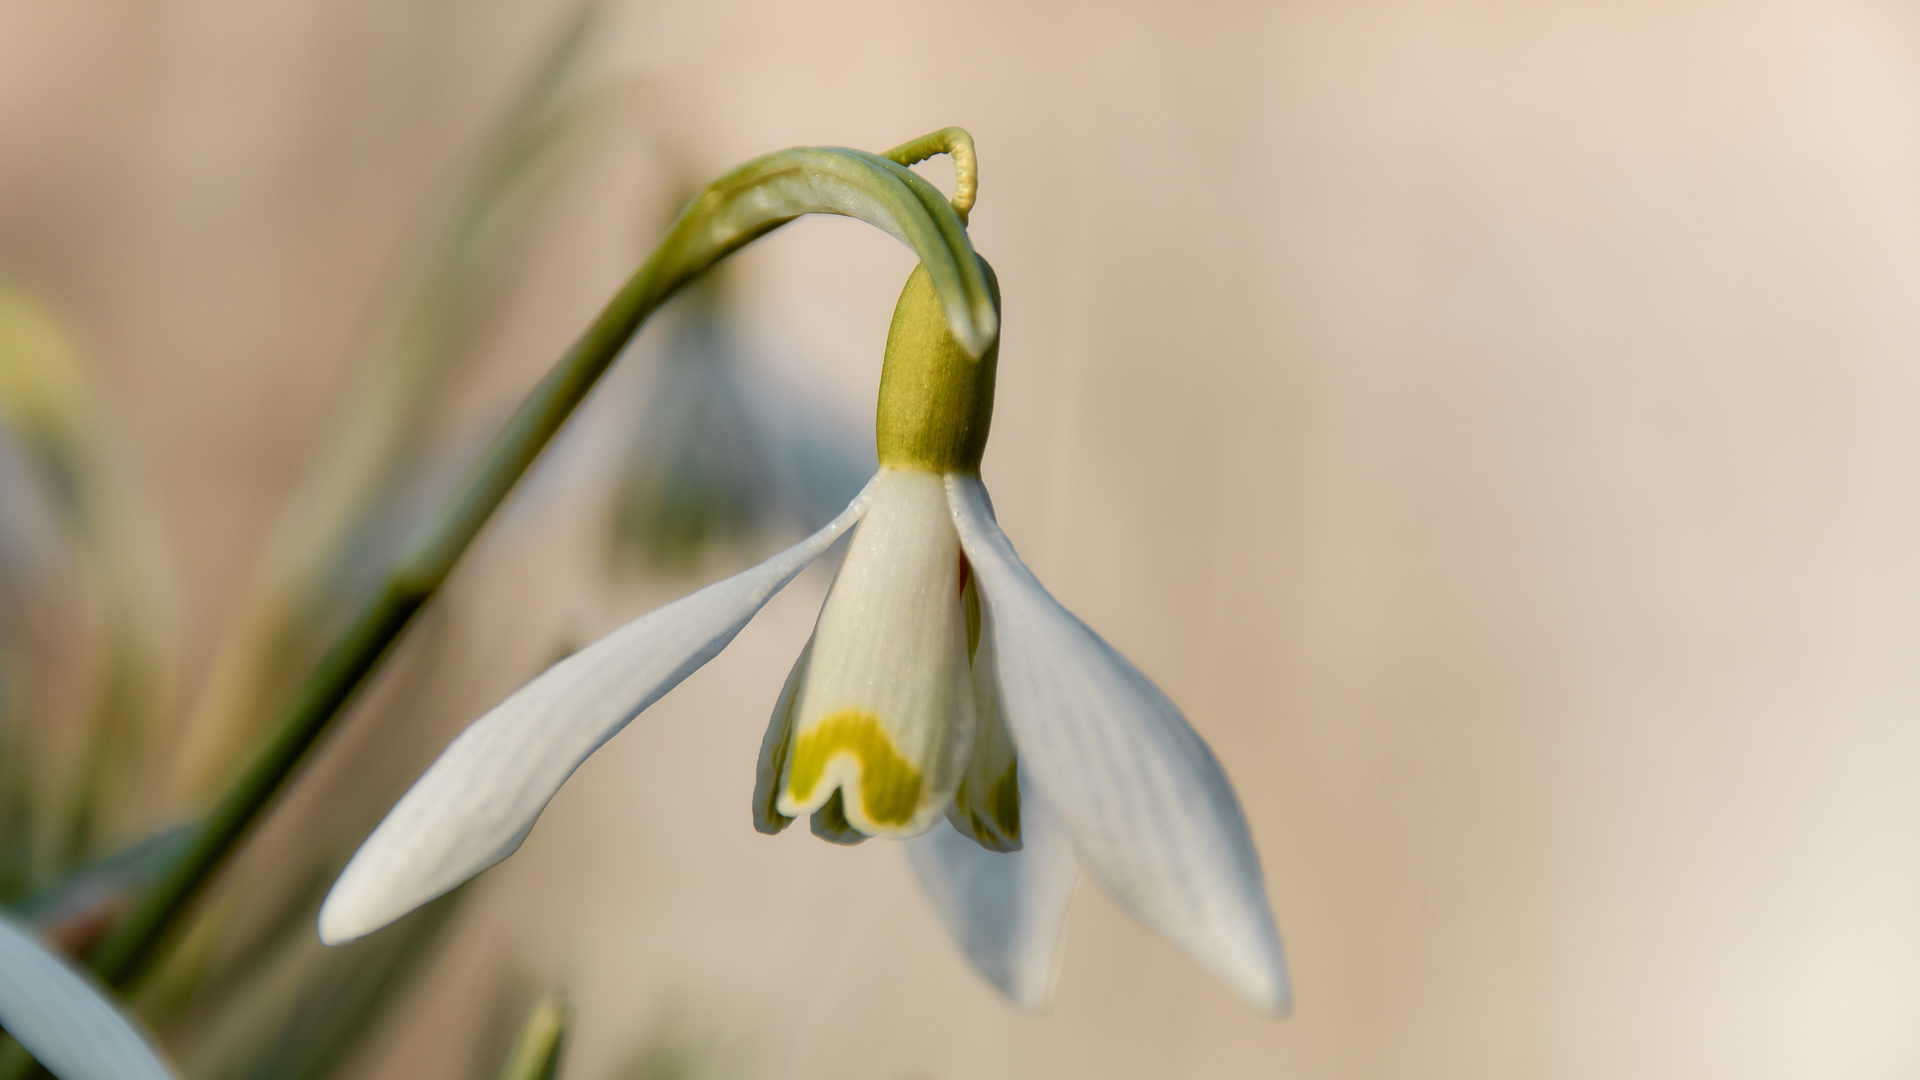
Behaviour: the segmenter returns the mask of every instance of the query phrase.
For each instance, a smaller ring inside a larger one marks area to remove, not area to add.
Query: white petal
[[[87,977],[42,946],[26,929],[0,917],[0,1024],[48,1070],[61,1080],[169,1080],[171,1074],[131,1020]]]
[[[1256,853],[1243,813],[1219,763],[1171,702],[1136,669],[1047,593],[1019,559],[994,520],[979,478],[954,474],[946,478],[955,522],[989,612],[1006,717],[1016,743],[1022,772],[1060,814],[1082,863],[1125,910],[1187,952],[1258,1008],[1284,1015],[1291,1010],[1291,988]]]
[[[753,568],[650,613],[553,666],[466,729],[401,800],[359,850],[332,889],[319,916],[321,939],[333,944],[368,934],[453,888],[514,852],[563,781],[590,755],[637,715],[721,651],[765,603],[857,520],[870,501],[871,484],[839,517],[809,538]]]
[[[952,829],[936,829],[907,843],[910,861],[929,900],[954,941],[975,969],[1013,1002],[1029,1010],[1043,1010],[1049,1005],[1059,969],[1066,906],[1078,880],[1078,867],[1070,843],[1045,800],[1028,784],[1021,784],[1021,851],[1004,853],[989,851]]]
[[[837,789],[843,791],[844,817],[861,834],[903,837],[922,833],[942,818],[962,777],[973,740],[974,714],[960,578],[960,552],[941,475],[915,469],[883,469],[874,482],[871,506],[852,537],[846,557],[816,624],[810,661],[799,679],[792,715],[792,734],[776,809],[793,818],[825,807]]]

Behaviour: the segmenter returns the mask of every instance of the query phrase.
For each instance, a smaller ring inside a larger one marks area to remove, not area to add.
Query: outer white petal
[[[953,829],[937,829],[906,842],[911,863],[932,906],[961,951],[978,972],[1018,1006],[1037,1011],[1049,1006],[1059,970],[1066,906],[1078,881],[1078,866],[1069,841],[1046,802],[1030,784],[1021,783],[1021,851],[1005,853],[989,851]]]
[[[28,931],[0,917],[0,1024],[60,1080],[170,1080],[171,1074],[136,1027],[88,978],[43,947]]]
[[[1007,721],[1017,746],[1021,770],[1055,807],[1083,864],[1124,909],[1186,951],[1257,1007],[1283,1016],[1291,1010],[1290,984],[1255,849],[1243,814],[1220,764],[1171,702],[1148,679],[1049,595],[1019,559],[994,520],[979,477],[955,475],[946,479],[957,529],[989,611]]]
[[[649,613],[548,669],[466,729],[401,800],[359,850],[332,889],[319,915],[320,936],[330,944],[368,934],[457,886],[515,851],[553,795],[578,766],[634,717],[719,653],[769,600],[857,520],[870,501],[871,483],[838,518],[805,540],[753,568]]]

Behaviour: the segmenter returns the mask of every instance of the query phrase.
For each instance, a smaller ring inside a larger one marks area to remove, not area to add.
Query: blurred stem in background
[[[0,764],[0,902],[15,901],[96,852],[104,832],[122,832],[139,793],[134,770],[153,748],[169,697],[177,614],[172,578],[156,518],[125,466],[70,340],[49,314],[17,292],[0,289],[0,439],[13,467],[2,467],[8,536],[0,536]],[[35,502],[48,512],[49,540],[72,561],[71,576],[92,629],[91,693],[65,703],[48,683],[64,666],[26,640],[58,629],[33,618],[49,575],[21,565]]]
[[[469,434],[444,422],[440,405],[471,370],[485,321],[513,280],[554,192],[603,140],[619,99],[580,80],[596,8],[578,8],[504,107],[416,248],[399,290],[349,380],[306,476],[280,515],[273,539],[193,713],[172,780],[174,801],[203,805],[221,777],[229,778],[274,711],[360,605],[380,587],[385,567],[438,499],[455,483]],[[410,664],[402,665],[365,720],[389,729],[378,747],[349,745],[343,765],[318,778],[319,797],[302,800],[267,849],[253,852],[182,928],[181,943],[141,995],[144,1012],[162,1019],[202,1076],[280,1076],[290,1066],[280,1047],[290,1039],[306,1048],[292,1060],[314,1061],[319,1032],[348,1048],[371,1023],[378,1001],[392,996],[450,919],[451,907],[365,952],[322,950],[310,930],[319,897],[366,823],[403,786],[441,719],[460,704],[456,688],[474,644],[457,617],[434,619]],[[366,987],[374,1002],[347,995],[306,996],[300,988],[309,984]],[[290,1032],[278,1043],[227,1021],[236,1010],[260,1028]]]
[[[246,982],[246,992],[226,999],[188,1057],[191,1075],[202,1080],[320,1080],[332,1074],[364,1040],[437,943],[464,894],[446,896],[391,929],[396,932],[369,937],[368,948],[324,952],[300,947],[280,949],[259,976]],[[310,930],[307,919],[299,920],[298,932]]]
[[[594,7],[581,8],[485,143],[467,182],[446,203],[390,318],[362,357],[304,481],[283,512],[244,609],[222,645],[206,687],[193,709],[175,776],[176,796],[201,804],[225,782],[279,704],[340,633],[354,610],[379,588],[382,572],[434,499],[410,488],[435,448],[427,440],[435,407],[464,373],[478,325],[513,269],[547,197],[593,144],[611,101],[572,86],[594,21]]]
[[[282,513],[267,554],[197,705],[172,779],[174,799],[200,804],[259,739],[267,721],[361,605],[377,592],[396,553],[452,486],[472,443],[467,428],[446,422],[444,403],[472,370],[487,321],[515,280],[555,192],[599,146],[626,102],[627,90],[582,82],[597,7],[577,8],[486,133],[456,189],[445,197],[339,402],[308,473]],[[413,636],[416,645],[360,719],[383,730],[379,740],[350,741],[331,756],[341,760],[305,785],[317,789],[275,818],[274,844],[254,846],[175,933],[180,942],[142,990],[143,1010],[160,1019],[195,1076],[236,1080],[295,1080],[325,1077],[373,1030],[385,1007],[403,991],[448,927],[461,900],[455,895],[363,949],[325,950],[311,930],[320,896],[359,837],[433,749],[435,733],[456,708],[478,644],[461,614],[443,611]]]
[[[102,823],[124,834],[130,805],[151,811],[169,780],[153,726],[164,715],[174,658],[162,646],[176,636],[160,533],[117,465],[70,348],[49,317],[10,292],[0,292],[0,651],[0,902],[34,923],[49,944],[73,957],[99,960],[102,935],[203,835],[193,826],[167,828],[128,848],[97,857]],[[276,538],[194,716],[186,755],[174,755],[173,802],[200,802],[216,776],[233,774],[234,758],[360,600],[377,588],[385,565],[455,477],[447,438],[437,435],[429,414],[462,372],[493,298],[511,279],[551,192],[597,142],[620,99],[614,91],[577,86],[594,9],[579,9],[495,124],[414,256],[301,487],[281,517]],[[186,1041],[196,1076],[274,1080],[324,1077],[353,1049],[438,940],[458,897],[363,948],[323,950],[311,930],[319,897],[358,837],[411,776],[402,740],[428,741],[433,725],[414,722],[383,741],[372,764],[330,784],[328,805],[315,807],[242,877],[246,894],[202,907],[143,1009],[167,1013],[170,1042]],[[14,647],[56,603],[28,604],[53,576],[43,562],[75,552],[102,640],[93,722],[72,768],[43,768],[51,735],[76,728],[32,677],[51,665]],[[446,675],[465,660],[441,618],[424,656],[401,673],[382,706],[415,719],[449,711]],[[42,502],[52,530],[41,559],[17,526]],[[32,1067],[19,1048],[0,1035],[0,1075],[20,1076]]]

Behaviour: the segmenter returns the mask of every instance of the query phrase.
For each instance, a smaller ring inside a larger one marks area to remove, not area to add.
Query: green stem
[[[809,213],[828,213],[864,219],[909,244],[927,267],[957,337],[977,357],[998,339],[998,313],[962,222],[937,190],[902,166],[874,154],[837,148],[799,148],[757,158],[715,181],[685,209],[659,247],[526,398],[436,518],[413,538],[372,596],[273,720],[259,750],[204,820],[190,845],[95,952],[91,967],[104,982],[123,990],[140,980],[181,919],[301,762],[422,607],[444,582],[458,559],[527,469],[653,311],[715,263],[794,218]],[[18,1047],[0,1045],[0,1080],[13,1080],[26,1074]]]

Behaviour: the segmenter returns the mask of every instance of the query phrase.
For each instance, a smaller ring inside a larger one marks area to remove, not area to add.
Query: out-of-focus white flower
[[[1129,914],[1175,943],[1258,1008],[1282,1015],[1292,1006],[1288,976],[1248,826],[1221,766],[1166,695],[1041,587],[998,527],[977,471],[991,415],[995,352],[975,361],[954,342],[924,269],[909,279],[889,335],[877,426],[881,470],[846,510],[814,535],[755,567],[644,616],[551,668],[467,729],[391,812],[342,873],[320,913],[321,937],[333,943],[367,934],[511,854],[564,780],[601,744],[728,644],[768,600],[850,528],[855,534],[816,625],[777,702],[760,757],[754,804],[756,827],[771,834],[806,813],[816,834],[843,844],[875,836],[909,839],[912,862],[938,913],[976,969],[1019,1005],[1042,1008],[1052,993],[1064,909],[1082,865]]]
[[[711,272],[678,299],[678,318],[626,456],[613,518],[612,544],[616,565],[684,571],[698,566],[707,549],[795,521],[812,531],[836,516],[874,473],[873,451],[810,404],[805,390],[754,368],[754,350],[739,331],[726,279]]]
[[[171,1074],[133,1023],[90,980],[42,946],[29,932],[0,916],[0,1025],[60,1080],[170,1080]]]

